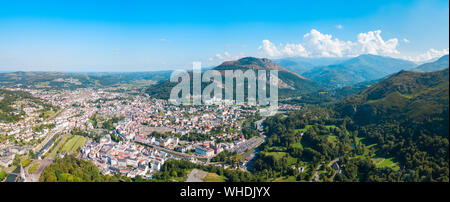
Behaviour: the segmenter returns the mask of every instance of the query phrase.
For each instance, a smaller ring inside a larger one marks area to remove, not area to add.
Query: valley
[[[174,106],[167,102],[168,95],[175,84],[168,81],[171,72],[133,73],[91,73],[87,74],[31,72],[0,73],[1,92],[2,150],[2,172],[9,174],[23,166],[26,172],[26,181],[222,181],[316,182],[375,181],[448,181],[448,97],[448,56],[419,66],[401,60],[371,55],[362,55],[354,58],[324,61],[318,66],[303,62],[310,70],[297,70],[288,61],[294,59],[277,60],[282,64],[291,65],[289,70],[268,59],[248,57],[226,62],[212,69],[222,73],[227,70],[278,70],[280,82],[280,113],[274,116],[262,118],[257,111],[264,106],[226,105]],[[82,166],[63,175],[59,174],[62,165],[71,167],[74,163]],[[94,169],[89,177],[80,175],[76,169]],[[385,70],[369,71],[377,66],[384,66]],[[351,79],[341,78],[338,74],[344,75]],[[313,72],[320,72],[316,78]],[[424,72],[432,69],[437,71]]]

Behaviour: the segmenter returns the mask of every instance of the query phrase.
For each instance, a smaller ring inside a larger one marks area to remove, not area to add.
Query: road
[[[190,174],[189,174],[187,179],[186,182],[203,182],[203,180],[202,180],[206,175],[208,173],[202,170],[197,169],[193,169]]]
[[[328,164],[329,167],[333,165],[335,162],[339,161],[339,158],[337,158],[335,159]],[[331,181],[335,181],[334,180],[335,175],[340,171],[338,170],[334,172],[331,178]]]
[[[81,142],[83,138],[79,137],[78,138],[74,144],[72,146],[66,153],[71,154],[69,153],[75,152],[73,150],[77,145],[80,140]]]
[[[63,130],[61,129],[56,131],[52,130],[50,133],[50,135],[49,135],[38,145],[34,148],[33,147],[33,152],[36,153],[40,151],[56,134],[61,131]]]
[[[61,132],[64,128],[60,128],[59,130],[51,130],[50,135],[49,135],[38,145],[34,148],[33,147],[33,152],[35,153],[41,150],[56,134]],[[55,118],[57,114],[62,114],[66,109],[64,108],[51,117],[51,119],[53,119]],[[49,120],[51,120],[50,119],[46,119]]]
[[[339,158],[337,158],[333,160],[328,163],[327,166],[330,167],[336,162],[339,161]]]
[[[38,182],[40,176],[47,166],[51,164],[53,161],[53,159],[43,159],[41,160],[34,160],[30,165],[25,168],[24,168],[26,176],[27,179],[24,180],[27,182]],[[39,152],[55,135],[66,129],[63,127],[57,130],[51,130],[50,134],[38,145],[32,149],[34,153]],[[31,174],[28,173],[28,169],[33,165],[37,163],[39,163],[39,166],[35,173]],[[66,110],[66,108],[64,108],[57,112],[53,115],[46,120],[51,120],[55,118]]]
[[[319,174],[318,173],[322,165],[323,164],[319,164],[315,169],[315,172],[312,178],[311,177],[311,181],[317,181],[315,182],[319,181],[320,177],[319,179]]]
[[[265,137],[264,136],[260,136],[258,137],[254,137],[238,145],[232,149],[231,150],[230,152],[235,152],[241,154],[250,149],[254,148],[263,142]]]
[[[207,160],[207,158],[205,157],[201,157],[196,155],[179,152],[164,148],[164,147],[159,146],[146,143],[138,141],[134,141],[137,143],[142,144],[146,146],[147,146],[160,150],[164,151],[170,154],[177,155],[175,156],[180,156],[190,158],[194,158],[198,159]]]
[[[48,157],[46,158],[53,159],[56,157],[56,152],[57,154],[58,148],[59,148],[63,145],[68,137],[69,136],[61,135],[63,136],[59,138],[62,140],[58,143],[59,144],[55,146],[51,154],[46,156]]]
[[[42,173],[48,165],[49,165],[54,161],[49,159],[48,159],[45,159],[41,160],[36,160],[24,169],[27,177],[29,178],[25,179],[25,182],[38,182],[40,177]],[[37,163],[39,163],[39,167],[38,168],[34,173],[30,174],[29,175],[28,169],[33,165]]]
[[[320,177],[318,173],[320,169],[322,166],[322,164],[320,164],[316,167],[315,172],[312,178],[311,177],[311,181],[319,181],[320,179]],[[337,158],[333,160],[328,163],[327,166],[329,167],[339,160],[339,158]],[[334,179],[334,177],[337,172],[335,172],[332,177],[331,179]]]

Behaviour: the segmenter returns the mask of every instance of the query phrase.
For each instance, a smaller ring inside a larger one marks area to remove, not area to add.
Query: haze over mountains
[[[279,88],[279,97],[295,96],[299,95],[313,92],[317,91],[321,88],[319,84],[311,80],[306,78],[299,74],[288,70],[284,68],[278,64],[268,59],[264,58],[245,57],[238,60],[232,61],[227,61],[216,67],[212,68],[212,70],[217,70],[223,74],[225,70],[240,70],[244,72],[248,70],[266,70],[266,74],[271,70],[278,70]],[[162,98],[166,99],[169,97],[171,88],[177,84],[175,83],[171,83],[167,80],[159,83],[150,87],[147,91],[149,95],[153,96],[157,98]],[[206,85],[203,83],[202,88]]]
[[[279,94],[281,98],[294,97],[314,93],[325,92],[339,99],[358,92],[368,86],[402,70],[425,72],[438,71],[449,67],[449,56],[446,55],[432,62],[423,64],[418,66],[414,63],[409,61],[376,55],[361,55],[353,58],[309,58],[295,57],[272,60],[264,58],[246,57],[233,61],[226,61],[216,67],[208,68],[220,71],[227,70],[241,70],[245,71],[249,69],[262,70],[279,70]],[[85,87],[101,87],[140,84],[150,86],[146,91],[158,98],[169,98],[170,89],[177,84],[169,82],[171,71],[156,71],[154,72],[90,73],[33,72],[18,72],[0,73],[0,82],[3,86],[10,87],[20,86],[31,88],[56,88],[73,89]]]
[[[433,62],[426,63],[412,69],[412,71],[421,72],[429,72],[438,71],[449,67],[449,55],[444,55],[446,56],[443,56],[437,60]]]
[[[360,56],[346,60],[341,63],[326,66],[316,67],[310,71],[304,73],[305,76],[326,86],[332,88],[352,85],[358,83],[382,78],[390,74],[395,73],[401,70],[409,70],[416,66],[413,62],[387,57],[372,55],[360,55]]]
[[[16,72],[0,73],[0,84],[5,87],[21,87],[30,88],[53,89],[73,89],[89,87],[107,87],[124,85],[129,84],[136,84],[140,83],[149,85],[149,84],[158,82],[170,78],[171,71],[160,71],[156,72],[132,72],[110,73],[105,72],[103,73],[75,73],[53,72]]]
[[[269,117],[264,120],[264,128],[267,139],[258,149],[251,173],[264,179],[266,173],[264,169],[271,169],[283,176],[293,177],[296,175],[281,171],[292,167],[286,161],[309,163],[311,172],[307,176],[313,176],[320,159],[329,162],[336,158],[340,167],[353,169],[344,169],[332,176],[321,175],[322,179],[336,181],[448,181],[449,81],[448,55],[433,62],[415,67],[410,62],[401,60],[370,55],[363,55],[334,64],[316,67],[302,75],[285,68],[269,59],[248,57],[233,61],[227,61],[212,69],[222,73],[226,70],[278,70],[280,104],[297,104],[302,109]],[[168,99],[172,88],[178,84],[167,80],[171,72],[103,73],[87,73],[83,74],[44,72],[16,72],[0,74],[0,84],[4,87],[38,88],[43,91],[58,92],[80,88],[92,88],[120,94],[126,92],[127,100],[146,94],[154,98]],[[1,122],[14,122],[20,120],[25,113],[21,110],[18,115],[13,107],[17,101],[33,99],[25,93],[0,89]],[[134,105],[121,99],[113,102],[96,101],[90,109],[107,110],[115,104],[126,106]],[[325,71],[335,67],[332,73],[311,79],[303,76],[318,69]],[[44,110],[40,116],[45,117],[48,111],[58,111],[36,99],[30,101],[32,105],[42,105]],[[336,83],[326,82],[341,79],[338,75],[347,78],[359,78],[359,80],[346,80],[345,87],[339,88]],[[173,115],[166,115],[162,110],[165,105],[156,113],[166,117],[167,123],[173,121]],[[313,180],[299,174],[294,181]],[[78,105],[68,107],[86,108]],[[253,123],[254,118],[250,118],[248,123]],[[203,82],[202,87],[207,86],[208,82]],[[211,141],[210,136],[206,136],[206,140]],[[248,129],[254,126],[241,126]],[[204,113],[201,107],[198,113]],[[277,157],[272,154],[284,154]],[[148,100],[143,100],[143,107]],[[160,81],[157,85],[150,83]],[[415,72],[411,70],[431,72]],[[364,82],[351,84],[361,80]],[[244,128],[241,133],[247,133]],[[254,134],[260,134],[255,129]],[[432,71],[443,68],[444,70]],[[148,124],[138,121],[143,125]]]
[[[250,69],[257,70],[266,70],[268,74],[269,70],[278,70],[279,83],[279,87],[281,90],[286,89],[295,91],[296,90],[305,90],[309,91],[317,89],[317,84],[297,73],[286,69],[278,64],[268,59],[264,58],[245,57],[235,61],[227,61],[216,67],[212,70],[224,71],[222,70],[240,70],[245,71]]]
[[[404,70],[417,71],[424,69],[431,71],[438,70],[448,67],[448,55],[441,58],[433,62],[421,65],[415,70],[416,64],[405,60],[375,55],[366,54],[356,57],[347,59],[343,58],[303,58],[299,57],[272,60],[263,58],[246,57],[233,61],[227,61],[212,69],[221,71],[226,70],[244,70],[251,69],[270,70],[274,69],[279,70],[280,88],[280,97],[289,97],[308,94],[308,93],[338,89],[345,87],[346,94],[351,93],[359,92],[358,90],[398,72]],[[164,86],[170,85],[165,81],[164,84],[150,88],[158,92],[162,88],[166,89]],[[339,94],[334,96],[340,97]]]
[[[295,57],[290,57],[286,58],[272,60],[275,62],[279,64],[283,67],[289,70],[297,73],[302,74],[311,70],[315,67],[320,66],[325,66],[339,63],[348,59],[349,58],[315,58]]]
[[[303,58],[299,57],[295,58],[286,58],[273,60],[289,70],[303,75],[303,76],[316,82],[327,88],[338,88],[346,86],[352,86],[360,83],[376,81],[403,70],[408,70],[420,72],[427,72],[438,71],[449,67],[449,56],[446,55],[427,63],[417,66],[415,63],[405,60],[387,57],[367,54],[352,58]]]

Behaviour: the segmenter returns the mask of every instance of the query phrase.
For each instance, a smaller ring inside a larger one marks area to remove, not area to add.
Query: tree
[[[177,177],[178,176],[177,171],[173,170],[171,174],[172,177]]]

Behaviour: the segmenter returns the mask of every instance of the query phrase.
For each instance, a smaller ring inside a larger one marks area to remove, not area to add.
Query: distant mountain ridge
[[[213,69],[218,71],[222,73],[226,70],[241,70],[244,72],[247,70],[266,70],[267,74],[271,70],[278,70],[279,86],[279,96],[281,97],[298,95],[313,92],[319,90],[321,87],[316,82],[312,81],[297,73],[286,69],[278,64],[266,58],[245,57],[238,60],[230,61],[226,61],[221,64]],[[146,92],[151,96],[158,98],[168,99],[170,92],[171,88],[177,84],[175,83],[171,83],[167,80],[150,87]]]
[[[287,57],[289,58],[274,59],[276,60],[272,60],[277,63],[283,67],[289,70],[297,73],[302,74],[313,69],[314,67],[321,66],[325,66],[339,63],[348,59],[349,58],[317,58],[295,57]]]
[[[379,79],[402,70],[409,70],[416,66],[416,64],[412,62],[404,60],[381,56],[367,54],[369,55],[361,55],[357,57],[349,59],[341,63],[326,66],[316,67],[310,71],[304,73],[304,76],[329,87],[333,88],[351,85],[362,82]]]
[[[436,72],[426,73],[422,73],[407,71],[402,71],[393,75],[390,77],[371,86],[360,93],[349,97],[336,104],[336,110],[342,114],[352,117],[353,119],[363,123],[374,123],[385,120],[407,120],[415,122],[420,122],[433,117],[443,117],[448,120],[449,106],[449,68]]]
[[[419,72],[429,72],[438,71],[449,67],[449,55],[446,55],[439,58],[439,59],[433,62],[426,63],[412,69],[412,71]]]
[[[25,72],[19,71],[17,72],[0,73],[0,85],[4,87],[21,87],[30,88],[53,89],[73,89],[89,87],[107,87],[116,86],[124,84],[132,84],[143,81],[152,82],[156,82],[170,78],[171,71],[140,72],[114,72],[110,73],[106,72],[72,73],[54,72]]]
[[[225,70],[234,70],[239,69],[244,71],[249,69],[260,70],[264,70],[268,71],[272,70],[276,70],[290,73],[295,75],[302,79],[308,79],[295,72],[288,70],[276,63],[266,58],[245,57],[238,60],[232,61],[226,61],[224,62],[220,65],[212,69],[220,71]]]

